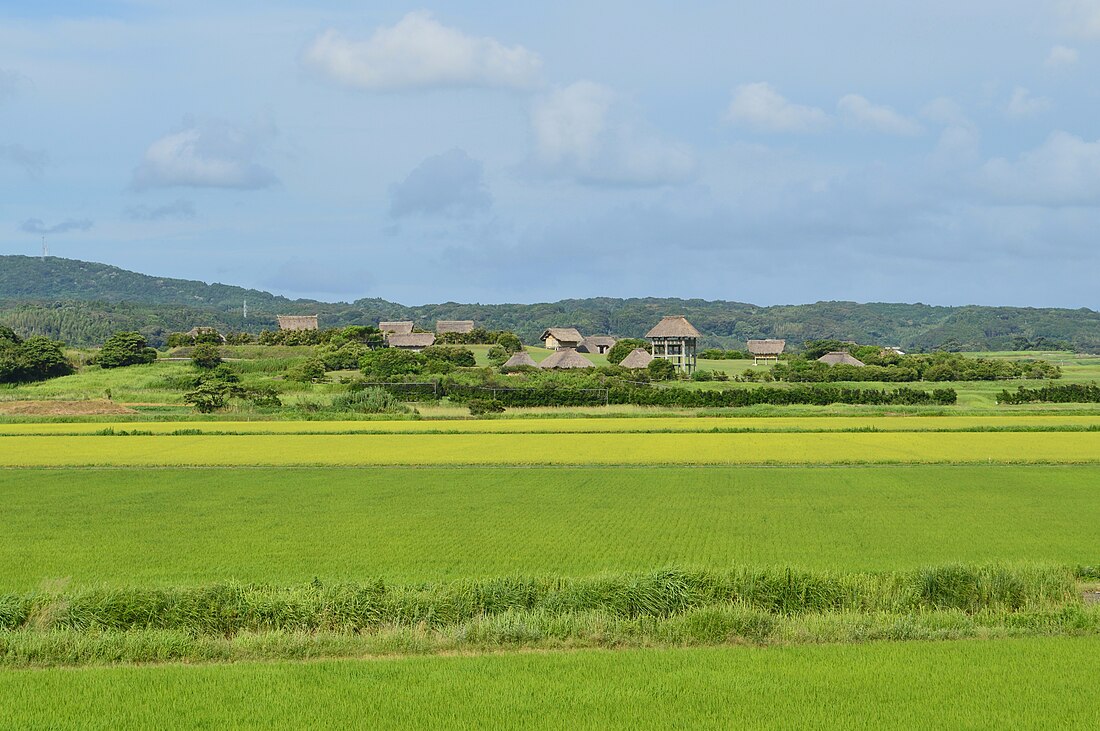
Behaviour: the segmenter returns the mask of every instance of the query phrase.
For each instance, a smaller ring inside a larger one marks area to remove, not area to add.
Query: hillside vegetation
[[[149,276],[101,264],[50,257],[1,256],[0,261],[0,321],[25,336],[45,335],[76,345],[98,344],[118,330],[139,330],[155,345],[163,344],[169,333],[203,325],[225,331],[257,331],[276,328],[275,314],[320,314],[326,327],[374,323],[381,319],[410,319],[429,329],[437,319],[471,319],[490,330],[512,330],[532,344],[548,326],[575,326],[586,334],[610,333],[622,336],[641,336],[665,313],[685,314],[704,335],[703,347],[742,347],[748,338],[784,337],[794,346],[811,339],[828,338],[897,345],[909,350],[937,349],[979,351],[1069,348],[1081,352],[1100,352],[1100,311],[1078,309],[965,306],[943,307],[918,304],[831,302],[763,307],[739,302],[665,298],[604,298],[570,299],[551,303],[490,305],[449,303],[406,306],[373,297],[342,304],[294,300],[261,291],[227,285]],[[247,298],[250,317],[244,321],[240,307]]]

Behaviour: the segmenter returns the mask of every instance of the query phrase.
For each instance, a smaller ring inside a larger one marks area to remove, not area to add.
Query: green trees
[[[41,336],[36,336],[23,340],[12,330],[4,326],[0,326],[0,383],[7,383],[43,380],[71,373],[73,369],[61,349],[61,344]]]
[[[212,369],[222,363],[221,354],[217,347],[212,344],[203,342],[195,346],[193,350],[191,359],[194,366],[201,369]]]
[[[286,378],[293,381],[307,383],[318,381],[324,379],[326,371],[325,362],[321,359],[317,357],[310,357],[294,365],[287,371]]]
[[[631,352],[635,349],[642,348],[648,351],[650,347],[648,341],[635,338],[626,338],[616,342],[616,344],[607,352],[607,359],[610,364],[617,365]]]
[[[387,348],[371,351],[362,357],[359,364],[361,370],[368,379],[385,380],[400,376],[412,375],[420,373],[423,367],[425,359],[419,354],[394,348]]]
[[[456,346],[438,345],[433,345],[425,349],[419,354],[428,360],[435,360],[448,362],[457,367],[475,367],[476,363],[474,354],[470,349]]]
[[[659,381],[672,380],[677,377],[677,370],[671,361],[660,358],[656,358],[648,364],[646,369],[652,381]]]
[[[103,368],[113,368],[152,363],[157,357],[156,350],[148,346],[144,336],[135,331],[125,331],[116,333],[106,340],[97,358],[96,362]]]

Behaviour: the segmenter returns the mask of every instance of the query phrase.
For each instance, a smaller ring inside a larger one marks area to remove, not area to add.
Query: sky
[[[589,296],[667,296],[775,304],[838,300],[1099,308],[1100,289],[1100,0],[889,0],[682,2],[558,0],[552,3],[450,2],[433,5],[382,2],[5,0],[0,9],[0,254],[39,254],[44,236],[51,255],[103,262],[151,274],[256,287],[286,295],[340,301],[376,296],[406,304],[441,302],[537,302]]]

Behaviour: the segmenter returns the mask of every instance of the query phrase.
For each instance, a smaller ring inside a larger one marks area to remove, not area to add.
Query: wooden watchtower
[[[666,316],[645,335],[652,342],[652,355],[654,359],[664,359],[670,361],[680,370],[690,374],[695,371],[697,362],[696,352],[698,340],[702,334],[683,316]]]

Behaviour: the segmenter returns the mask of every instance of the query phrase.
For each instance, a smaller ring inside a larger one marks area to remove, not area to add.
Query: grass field
[[[1100,639],[1094,637],[924,643],[892,643],[774,648],[723,648],[516,654],[475,657],[438,657],[367,661],[31,670],[0,672],[0,696],[5,699],[4,725],[13,728],[115,729],[187,726],[197,728],[444,728],[649,729],[692,728],[1015,729],[1092,728],[1096,722],[1095,682],[1100,673]]]
[[[657,465],[787,464],[1100,463],[1100,431],[1081,432],[906,432],[737,433],[471,434],[326,434],[66,436],[0,436],[0,466],[125,466],[466,465]]]
[[[0,544],[0,590],[27,590],[49,584],[128,586],[196,585],[224,580],[284,584],[372,579],[409,582],[517,575],[577,576],[675,566],[714,569],[741,565],[788,566],[824,570],[890,570],[951,563],[1026,562],[1100,565],[1095,526],[1100,525],[1100,466],[842,467],[838,468],[681,468],[383,469],[18,469],[0,470],[4,539]]]

